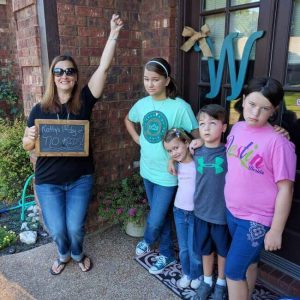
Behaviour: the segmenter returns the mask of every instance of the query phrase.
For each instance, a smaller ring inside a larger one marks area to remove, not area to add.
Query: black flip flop
[[[55,260],[51,268],[50,269],[50,273],[53,275],[57,275],[61,274],[63,270],[64,270],[67,263],[68,262],[65,262],[61,261],[59,258]],[[55,267],[58,269],[60,267],[62,268],[57,272],[53,271],[53,267],[55,263],[56,265]]]
[[[90,258],[88,256],[84,255],[80,261],[77,261],[78,265],[82,272],[87,272],[91,270],[93,266],[92,262]],[[87,259],[89,259],[90,263],[90,265],[87,269],[85,266],[84,261]],[[82,264],[86,270],[83,270],[81,266],[79,264]]]

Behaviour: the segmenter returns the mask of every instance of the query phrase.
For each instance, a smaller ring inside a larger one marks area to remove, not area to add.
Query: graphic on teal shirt
[[[224,172],[222,165],[224,161],[224,159],[220,157],[216,157],[214,163],[205,163],[204,161],[204,157],[200,157],[196,160],[198,161],[198,165],[197,169],[202,175],[204,172],[204,168],[215,168],[215,174],[219,174]]]
[[[152,111],[148,113],[144,116],[143,123],[143,134],[146,140],[150,143],[156,143],[161,142],[168,129],[168,121],[166,117],[162,112],[158,111]]]

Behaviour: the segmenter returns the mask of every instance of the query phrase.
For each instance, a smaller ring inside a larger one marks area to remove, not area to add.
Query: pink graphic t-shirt
[[[276,198],[278,191],[276,183],[282,180],[295,180],[296,164],[295,146],[281,135],[275,132],[272,126],[268,124],[266,126],[258,128],[250,126],[245,122],[238,122],[233,127],[227,139],[227,154],[228,170],[225,182],[225,196],[226,206],[233,215],[238,218],[257,222],[270,227],[273,218]]]

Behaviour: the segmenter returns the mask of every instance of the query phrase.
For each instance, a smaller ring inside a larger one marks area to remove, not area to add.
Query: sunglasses
[[[68,68],[64,69],[60,68],[54,68],[52,72],[55,75],[53,76],[59,77],[63,76],[64,72],[66,75],[67,76],[75,76],[75,75],[77,72],[78,71],[74,68]]]

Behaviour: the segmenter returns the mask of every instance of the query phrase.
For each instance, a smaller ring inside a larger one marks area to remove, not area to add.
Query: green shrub
[[[6,67],[1,67],[0,70],[0,117],[4,119],[16,119],[20,114],[22,110],[21,102],[20,104],[15,80],[12,80],[13,76],[12,71],[13,63],[9,63]]]
[[[22,189],[27,177],[33,173],[29,158],[29,154],[22,148],[22,139],[26,125],[25,120],[16,120],[12,122],[7,122],[1,121],[0,124],[0,201],[4,201],[7,205],[15,202],[20,199],[22,193]]]
[[[11,230],[7,230],[7,228],[5,226],[3,227],[0,226],[0,250],[8,246],[16,241],[17,237],[15,232]]]

